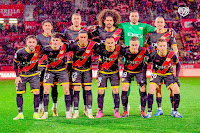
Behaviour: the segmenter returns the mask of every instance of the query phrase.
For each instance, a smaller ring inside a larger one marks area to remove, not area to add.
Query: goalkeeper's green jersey
[[[132,36],[137,36],[139,39],[141,47],[142,46],[144,45],[145,37],[147,33],[151,33],[151,32],[155,31],[155,27],[152,26],[148,24],[144,23],[138,22],[138,25],[131,25],[130,22],[125,22],[127,23],[122,23],[118,24],[118,28],[119,28],[123,29],[124,35],[125,46],[129,46],[129,42]]]

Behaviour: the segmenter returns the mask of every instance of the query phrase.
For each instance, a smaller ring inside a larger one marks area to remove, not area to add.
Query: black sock
[[[170,98],[171,103],[173,109],[174,107],[175,100],[174,102],[174,96],[173,96],[171,97]]]
[[[177,111],[179,106],[180,100],[180,94],[174,94],[174,99],[175,103],[174,106],[174,111]]]
[[[71,108],[73,105],[73,98],[74,94],[73,93],[73,89],[72,88],[68,90],[70,90],[71,103],[70,104]]]
[[[70,95],[65,95],[65,99],[66,111],[69,111],[70,109],[71,97]]]
[[[34,112],[38,112],[39,104],[40,99],[40,95],[38,94],[34,94]]]
[[[57,103],[58,93],[57,89],[57,85],[54,85],[52,88],[51,94],[53,102],[53,103]]]
[[[162,97],[156,97],[156,99],[158,107],[159,109],[161,107]]]
[[[127,111],[128,97],[127,93],[129,92],[126,91],[122,91],[122,93],[121,97],[122,103],[124,110],[124,112]]]
[[[98,98],[97,99],[99,111],[103,112],[103,108],[104,98],[104,94],[98,94]]]
[[[91,90],[85,90],[86,96],[86,104],[88,109],[92,109],[92,94]]]
[[[119,109],[120,100],[119,95],[120,94],[113,94],[114,98],[114,109]]]
[[[140,93],[141,95],[141,109],[144,113],[146,105],[147,96],[146,92],[142,92]]]
[[[44,94],[44,100],[43,98],[44,102],[44,112],[48,112],[48,108],[49,100],[49,94]]]
[[[23,111],[23,107],[22,109],[23,103],[23,98],[22,94],[17,94],[16,99],[18,110],[19,113],[22,113]]]
[[[42,86],[40,86],[40,103],[42,104],[43,99],[44,95],[43,90],[44,92],[44,87]]]
[[[87,105],[86,96],[86,94],[85,87],[81,87],[83,88],[83,97],[84,105]]]
[[[153,94],[148,94],[148,112],[152,112],[153,99]]]
[[[79,106],[79,92],[81,91],[74,91],[74,99],[73,97],[74,105],[74,109],[77,110],[78,110]]]

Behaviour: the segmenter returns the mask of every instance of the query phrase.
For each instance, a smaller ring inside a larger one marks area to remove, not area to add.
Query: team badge
[[[143,27],[139,27],[140,30],[143,30]]]
[[[65,52],[62,50],[61,49],[60,54],[63,54]]]
[[[98,88],[100,85],[100,83],[97,83]]]
[[[169,61],[172,59],[168,58],[165,60],[169,62]]]
[[[76,78],[72,78],[72,81],[75,82]]]
[[[138,58],[141,58],[142,56],[143,55],[138,55]]]
[[[38,53],[35,53],[34,56],[38,56]]]
[[[47,79],[44,79],[43,82],[46,83],[47,81]]]
[[[90,50],[86,50],[87,55],[89,52],[90,54]]]
[[[125,78],[122,78],[122,81],[125,81]]]
[[[116,51],[112,54],[117,55],[119,53]]]

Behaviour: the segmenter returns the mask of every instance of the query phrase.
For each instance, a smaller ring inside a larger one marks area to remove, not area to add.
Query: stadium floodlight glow
[[[0,23],[4,23],[4,21],[0,20]]]
[[[15,18],[9,18],[9,21],[17,21],[17,19]]]
[[[17,23],[19,21],[9,21],[9,23]]]
[[[0,18],[0,21],[3,21],[4,19],[5,18]]]

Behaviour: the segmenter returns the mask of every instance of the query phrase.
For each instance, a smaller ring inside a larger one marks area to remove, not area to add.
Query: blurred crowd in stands
[[[160,15],[164,16],[165,20],[172,23],[166,23],[166,28],[171,27],[177,32],[181,39],[183,46],[179,50],[179,55],[181,63],[200,63],[200,22],[196,22],[192,23],[193,27],[193,30],[189,32],[183,30],[180,21],[180,16],[178,13],[178,7],[182,5],[190,8],[190,14],[184,18],[192,19],[193,18],[200,18],[200,3],[198,3],[194,0],[190,0],[190,2],[187,0],[181,1],[177,4],[177,0],[166,1],[162,2],[156,2],[152,0],[140,0],[142,1],[136,0],[134,3],[133,0],[93,0],[83,1],[88,7],[75,8],[75,3],[69,0],[14,0],[12,4],[26,4],[35,6],[33,13],[34,21],[40,22],[46,19],[50,19],[54,21],[54,31],[64,32],[63,31],[67,27],[61,24],[57,26],[56,22],[71,22],[71,15],[75,12],[80,13],[84,22],[86,22],[86,25],[91,25],[96,24],[97,14],[102,10],[107,8],[112,9],[118,10],[122,18],[122,21],[129,21],[128,15],[131,10],[135,9],[139,11],[140,15],[140,21],[145,22],[153,21],[156,17]],[[1,59],[0,62],[0,66],[7,65],[12,65],[12,59],[16,50],[24,46],[25,42],[24,38],[28,35],[32,34],[36,35],[42,32],[41,26],[37,26],[30,30],[25,30],[25,26],[22,20],[16,24],[10,24],[8,23],[0,24],[0,55]],[[150,22],[151,26],[154,24]]]

